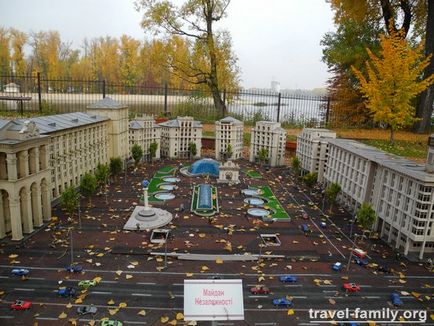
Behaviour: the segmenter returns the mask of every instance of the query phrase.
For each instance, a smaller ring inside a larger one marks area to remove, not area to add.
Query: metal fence
[[[144,85],[137,85],[131,86],[107,83],[106,81],[60,80],[44,79],[38,74],[34,76],[0,76],[0,98],[11,97],[31,97],[31,101],[21,102],[23,114],[49,114],[85,111],[87,106],[107,96],[121,103],[129,106],[131,114],[152,114],[156,116],[175,116],[189,115],[205,122],[214,121],[220,117],[214,106],[211,94],[205,91],[169,88],[165,85],[161,87],[152,87]],[[229,114],[247,123],[262,120],[277,121],[287,126],[298,127],[306,126],[319,127],[327,124],[330,105],[330,99],[326,97],[303,94],[293,94],[277,93],[272,91],[224,90],[222,94]],[[21,110],[21,105],[13,100],[0,101],[0,111],[14,113]]]

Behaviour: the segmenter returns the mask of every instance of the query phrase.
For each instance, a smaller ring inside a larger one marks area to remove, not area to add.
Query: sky
[[[326,32],[334,31],[332,10],[325,0],[232,0],[227,12],[228,16],[215,27],[229,29],[233,42],[233,49],[237,56],[241,74],[241,85],[246,88],[269,88],[272,80],[278,81],[283,89],[305,89],[322,88],[326,86],[327,79],[331,77],[327,70],[327,66],[321,61],[322,53],[320,41]],[[143,41],[145,34],[140,25],[142,14],[134,10],[134,0],[0,0],[0,26],[8,28],[13,27],[24,32],[58,30],[63,41],[72,42],[73,48],[79,48],[83,39],[109,35],[116,37],[126,34]],[[175,4],[181,1],[175,0]]]

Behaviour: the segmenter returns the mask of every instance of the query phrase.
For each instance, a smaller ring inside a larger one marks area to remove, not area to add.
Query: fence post
[[[280,122],[280,118],[281,102],[281,94],[279,91],[278,95],[278,99],[277,114],[277,122]]]
[[[105,78],[102,82],[102,88],[103,98],[107,97],[106,96],[106,81]]]
[[[40,72],[37,72],[37,82],[38,98],[39,112],[42,113],[42,105],[41,88],[41,83]]]
[[[168,112],[167,100],[168,98],[168,85],[169,84],[165,83],[164,88],[164,114],[167,118]]]
[[[329,95],[327,98],[326,116],[326,125],[330,124],[329,123],[329,118],[330,106],[331,100]]]

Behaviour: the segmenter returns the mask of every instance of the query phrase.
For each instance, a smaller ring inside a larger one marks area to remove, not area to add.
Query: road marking
[[[338,291],[334,290],[323,290],[324,293],[335,293]]]
[[[379,296],[364,296],[361,298],[372,299],[377,299],[381,297]]]
[[[266,298],[269,296],[267,295],[250,295],[247,297],[252,298]]]
[[[296,299],[307,299],[307,296],[289,296]]]
[[[1,318],[4,319],[12,319],[16,317],[14,316],[0,316],[0,320]]]
[[[258,326],[262,326],[271,325],[269,326],[277,325],[277,323],[256,323],[253,325]]]
[[[112,292],[97,291],[93,291],[90,293],[95,294],[101,294],[105,295],[108,294],[112,294]]]
[[[372,285],[358,285],[362,288],[368,288],[372,287]]]
[[[284,287],[301,287],[304,285],[300,284],[293,284],[289,285],[284,285]]]
[[[102,280],[101,283],[105,283],[114,284],[119,282],[117,281],[112,281],[108,280],[106,281]]]
[[[14,288],[14,290],[19,291],[35,291],[35,289],[23,288]]]
[[[47,278],[35,277],[30,277],[27,279],[34,280],[44,280]]]
[[[175,283],[172,285],[177,286],[182,286],[185,284],[181,283]]]
[[[404,287],[405,286],[399,285],[389,285],[386,287],[400,288]]]
[[[144,321],[123,321],[124,324],[136,324],[145,325],[148,323]],[[94,321],[95,323],[95,320],[96,319],[92,319],[80,318],[79,321],[85,322],[89,322]],[[98,320],[96,320],[96,321],[100,321]]]
[[[136,284],[145,285],[156,285],[156,283],[141,282],[137,282]]]
[[[324,298],[331,299],[344,299],[348,297],[346,297],[332,296],[324,296]]]
[[[336,285],[330,284],[332,285],[322,284],[317,285],[320,287],[336,287]]]
[[[49,267],[27,266],[0,265],[1,268],[22,268],[39,270],[50,271],[58,271],[62,268]],[[327,277],[342,277],[337,274],[323,274],[301,273],[294,273],[290,275],[303,277],[304,276]],[[102,270],[86,269],[86,272],[91,272],[99,274],[104,273],[108,273],[112,274],[117,272],[117,270]],[[155,271],[128,271],[129,274],[155,275]],[[185,272],[159,272],[159,275],[181,275],[185,276]],[[228,273],[219,275],[223,276],[231,276],[240,277],[240,273]],[[202,277],[209,275],[215,275],[210,273],[209,274],[203,273],[194,273],[193,276],[198,275]],[[257,278],[257,274],[247,273],[242,275],[244,276]],[[277,277],[282,275],[282,273],[277,274],[265,274],[265,276],[272,276]],[[155,285],[157,283],[145,283],[137,282],[137,284],[151,285]],[[410,278],[412,276],[406,276],[406,278]],[[431,276],[427,276],[426,278],[431,278]]]
[[[8,279],[10,277],[8,276],[0,276],[0,278],[4,279]]]
[[[135,296],[140,296],[149,297],[153,295],[146,293],[133,293],[130,295]]]
[[[56,320],[57,322],[58,318],[54,317],[39,317],[39,316],[35,318],[38,320]]]

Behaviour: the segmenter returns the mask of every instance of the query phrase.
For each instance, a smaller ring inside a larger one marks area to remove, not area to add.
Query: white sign
[[[184,280],[184,320],[206,321],[207,320],[244,320],[244,313],[242,279],[212,280],[190,280]]]

